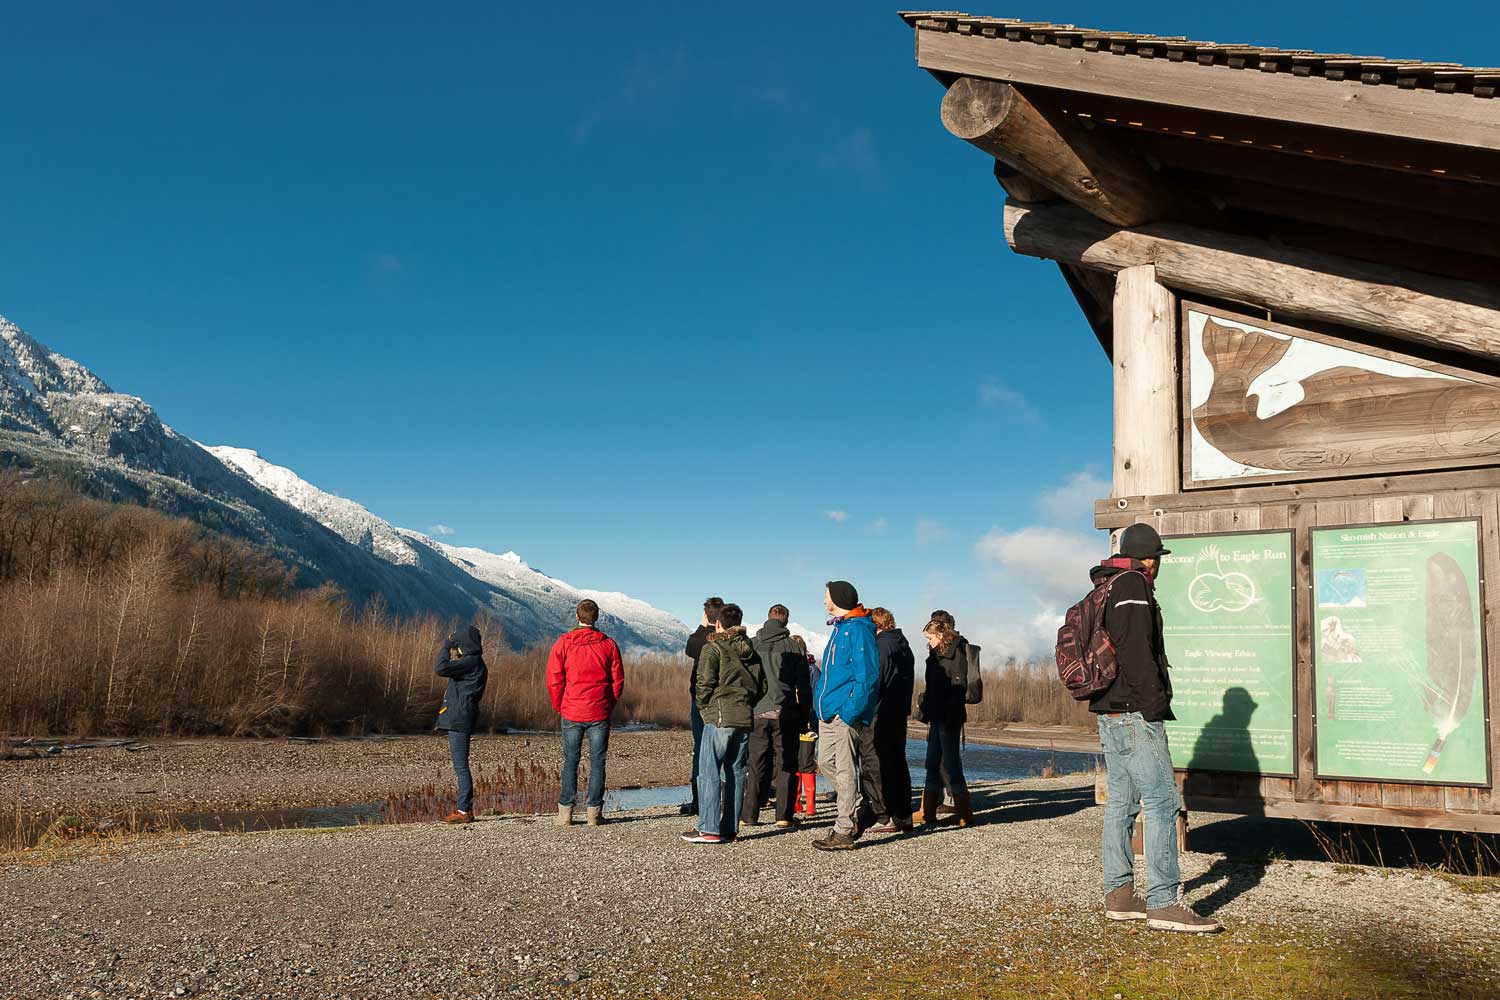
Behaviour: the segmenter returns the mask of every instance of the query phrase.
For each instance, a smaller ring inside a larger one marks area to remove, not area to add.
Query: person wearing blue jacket
[[[435,730],[447,732],[458,789],[457,808],[444,820],[450,824],[464,824],[473,822],[473,784],[469,761],[471,736],[477,724],[479,706],[487,685],[487,666],[483,658],[481,633],[472,625],[456,630],[445,642],[437,657],[435,672],[448,680],[443,702],[434,725]]]
[[[813,842],[819,850],[846,850],[854,848],[858,837],[857,819],[860,807],[859,744],[863,729],[873,721],[879,678],[879,658],[875,625],[868,611],[861,605],[856,587],[845,581],[831,581],[826,584],[825,601],[833,631],[826,646],[813,697],[813,709],[819,721],[819,769],[833,785],[837,796],[834,829],[824,838]]]

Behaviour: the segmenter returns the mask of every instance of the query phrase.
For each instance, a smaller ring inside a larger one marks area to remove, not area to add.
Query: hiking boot
[[[1169,907],[1155,908],[1146,910],[1147,926],[1152,929],[1188,933],[1213,933],[1222,930],[1222,924],[1215,919],[1201,916],[1185,905],[1177,904]]]
[[[681,804],[679,811],[679,815],[686,816],[696,816],[698,811],[695,803],[689,802]]]
[[[573,808],[571,805],[567,806],[559,805],[557,815],[555,819],[555,825],[559,827],[566,827],[571,825]]]
[[[444,820],[445,824],[455,825],[468,824],[473,822],[473,816],[472,812],[467,812],[455,809]]]
[[[681,839],[685,842],[695,844],[720,844],[722,839],[718,834],[703,833],[695,828],[681,833]]]
[[[1105,909],[1107,919],[1117,921],[1147,920],[1146,903],[1136,894],[1132,885],[1126,884],[1111,890],[1105,897]]]
[[[603,824],[602,807],[591,806],[587,808],[587,826],[596,827]]]
[[[912,831],[914,827],[913,819],[910,815],[905,817],[897,817],[892,820],[893,824],[898,832],[904,833],[908,833]]]
[[[938,818],[938,811],[941,800],[941,793],[936,791],[924,789],[922,794],[920,818],[923,825],[936,823]]]
[[[848,850],[854,849],[856,845],[856,837],[834,831],[829,833],[826,837],[813,842],[814,848],[825,851]]]

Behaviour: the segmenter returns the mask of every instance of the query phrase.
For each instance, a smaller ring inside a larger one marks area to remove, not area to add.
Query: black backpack
[[[965,670],[965,704],[970,705],[979,704],[983,698],[983,681],[980,663],[980,656],[981,648],[973,643],[966,643],[967,652]]]

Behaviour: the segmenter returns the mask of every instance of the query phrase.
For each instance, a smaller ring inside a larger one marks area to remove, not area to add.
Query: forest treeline
[[[432,666],[441,641],[455,624],[433,616],[397,619],[375,600],[357,609],[334,588],[297,589],[294,572],[262,549],[157,511],[80,496],[62,484],[0,471],[0,729],[13,734],[185,734],[258,735],[420,731],[430,727],[443,687]],[[546,651],[511,652],[496,621],[480,621],[492,675],[482,712],[485,728],[556,728],[544,684]],[[1041,665],[1012,663],[987,679],[987,698],[970,713],[974,722],[1025,721],[1036,723],[1087,721],[1085,716]],[[654,655],[628,663],[626,692],[615,721],[687,724],[686,658]]]

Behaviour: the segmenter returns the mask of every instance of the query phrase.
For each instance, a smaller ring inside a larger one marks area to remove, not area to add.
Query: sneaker
[[[872,825],[866,828],[863,832],[874,834],[892,834],[898,832],[898,828],[894,821],[889,818],[879,818],[873,821]]]
[[[814,848],[825,851],[848,850],[855,849],[857,839],[850,835],[831,832],[825,837],[813,842]]]
[[[893,819],[893,823],[898,832],[907,833],[913,830],[914,826],[912,817],[908,816]]]
[[[775,822],[775,827],[778,829],[788,829],[796,827],[799,824],[794,820],[782,819]]]
[[[719,844],[723,841],[719,835],[704,833],[695,828],[681,833],[681,838],[684,842],[698,844]]]
[[[1146,903],[1136,894],[1132,885],[1127,884],[1117,887],[1106,895],[1104,903],[1107,919],[1117,921],[1134,921],[1147,919]]]
[[[1146,910],[1147,926],[1152,929],[1188,933],[1214,933],[1222,930],[1222,924],[1215,919],[1201,916],[1185,905],[1179,904],[1168,907],[1156,908]]]
[[[473,816],[472,812],[466,812],[454,809],[445,819],[444,822],[451,825],[464,824],[468,824],[473,822]]]

